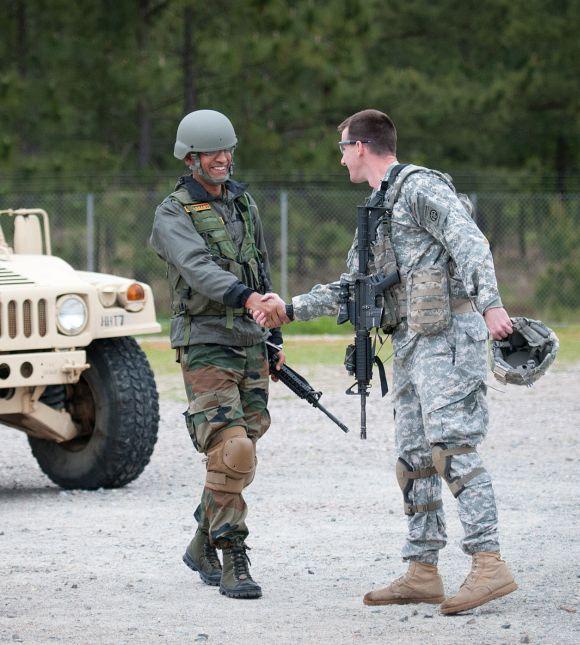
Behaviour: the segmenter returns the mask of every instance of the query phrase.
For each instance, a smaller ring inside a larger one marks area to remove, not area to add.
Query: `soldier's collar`
[[[193,201],[203,201],[207,202],[214,201],[221,199],[222,197],[209,194],[205,188],[190,175],[183,175],[177,182],[175,189],[176,190],[182,187],[186,188],[190,196]],[[225,187],[228,192],[231,199],[235,199],[243,194],[247,188],[246,184],[230,180],[225,181]]]

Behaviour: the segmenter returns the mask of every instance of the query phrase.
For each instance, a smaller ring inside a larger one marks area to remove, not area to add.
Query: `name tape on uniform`
[[[211,210],[211,207],[209,203],[200,203],[198,204],[192,204],[191,207],[195,212],[199,212],[204,211]]]

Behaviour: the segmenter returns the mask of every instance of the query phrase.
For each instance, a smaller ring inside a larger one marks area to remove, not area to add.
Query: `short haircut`
[[[395,126],[391,118],[386,114],[374,109],[365,109],[354,114],[343,121],[338,127],[338,131],[342,133],[344,129],[348,128],[349,132],[349,139],[354,140],[362,140],[366,139],[370,140],[369,147],[377,155],[396,154],[397,134]]]

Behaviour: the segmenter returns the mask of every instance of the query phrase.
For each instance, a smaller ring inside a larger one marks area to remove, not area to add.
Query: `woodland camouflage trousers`
[[[184,349],[181,365],[189,406],[185,414],[188,430],[196,449],[204,454],[221,440],[223,430],[241,425],[254,443],[266,432],[270,424],[270,417],[267,409],[268,395],[268,366],[265,343],[260,343],[249,347],[228,346],[213,344],[192,345]],[[248,531],[246,524],[247,506],[241,494],[215,491],[204,487],[200,503],[195,512],[195,517],[201,530],[208,532],[212,543],[221,547],[224,542],[246,538]]]

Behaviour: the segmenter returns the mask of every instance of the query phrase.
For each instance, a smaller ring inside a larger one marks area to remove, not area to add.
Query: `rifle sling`
[[[381,394],[383,398],[388,392],[388,384],[385,371],[384,364],[378,356],[375,356],[373,360],[377,367],[378,368],[381,387]]]

